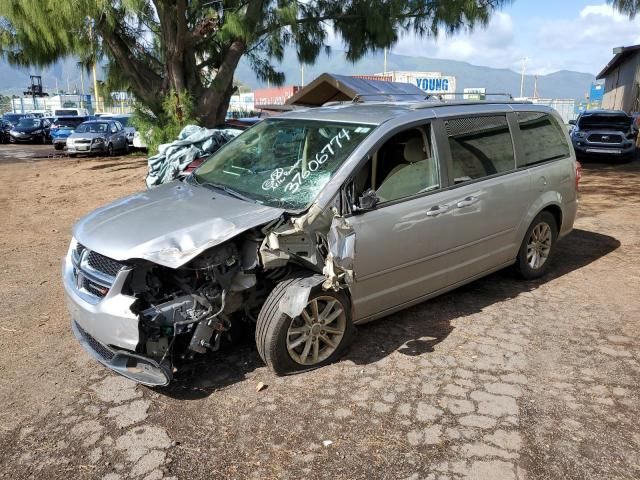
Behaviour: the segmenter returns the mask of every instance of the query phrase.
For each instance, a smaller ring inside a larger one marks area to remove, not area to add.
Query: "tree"
[[[287,46],[294,47],[299,62],[310,65],[326,47],[328,36],[332,31],[343,40],[348,60],[354,61],[369,52],[394,45],[402,31],[411,31],[420,37],[432,36],[443,30],[449,33],[487,23],[492,12],[510,0],[210,0],[3,0],[0,4],[0,53],[13,64],[43,66],[69,55],[77,56],[85,66],[106,62],[107,84],[130,89],[140,101],[155,113],[161,113],[163,99],[171,92],[188,92],[195,102],[195,114],[203,125],[211,126],[223,122],[233,90],[234,73],[242,57],[246,58],[259,79],[277,84],[284,83],[283,74],[274,68],[272,60],[282,60]]]
[[[608,0],[608,3],[612,4],[614,8],[624,14],[627,14],[631,19],[635,18],[635,17],[640,10],[640,0]]]

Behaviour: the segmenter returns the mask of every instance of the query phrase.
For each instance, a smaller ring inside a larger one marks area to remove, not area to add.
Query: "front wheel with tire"
[[[353,335],[353,328],[349,298],[344,292],[324,291],[319,287],[312,291],[305,307],[299,316],[292,318],[280,311],[279,303],[289,288],[295,288],[299,278],[294,278],[279,283],[267,298],[258,316],[256,328],[256,341],[258,352],[265,363],[279,376],[318,368],[338,360],[349,344]]]
[[[519,251],[517,259],[516,266],[521,276],[526,279],[533,279],[541,277],[547,270],[554,249],[558,234],[558,227],[554,217],[549,211],[543,211],[535,217],[528,229]]]
[[[109,143],[107,147],[107,155],[109,156],[113,156],[114,154],[114,148],[112,143]]]

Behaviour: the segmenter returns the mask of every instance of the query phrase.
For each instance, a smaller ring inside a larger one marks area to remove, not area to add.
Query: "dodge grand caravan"
[[[293,112],[261,121],[219,150],[187,178],[124,198],[91,213],[75,225],[69,250],[62,267],[73,333],[91,356],[112,370],[146,385],[164,385],[195,355],[217,350],[235,329],[253,328],[259,357],[278,375],[316,368],[337,360],[352,338],[353,326],[385,316],[513,264],[526,280],[544,275],[558,240],[571,232],[577,208],[578,167],[572,145],[557,113],[544,106],[513,103],[427,103],[372,103],[340,105]]]

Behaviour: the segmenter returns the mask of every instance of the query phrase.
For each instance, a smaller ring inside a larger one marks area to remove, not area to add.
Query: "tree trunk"
[[[209,127],[213,127],[224,123],[229,103],[234,90],[233,83],[233,79],[234,73],[242,56],[245,52],[246,48],[245,44],[240,40],[236,40],[230,46],[225,55],[211,87],[205,89],[194,96],[196,114],[200,119],[203,125]]]

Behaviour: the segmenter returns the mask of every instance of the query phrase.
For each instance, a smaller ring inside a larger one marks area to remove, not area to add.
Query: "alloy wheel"
[[[553,239],[551,227],[546,222],[541,222],[534,227],[527,242],[527,262],[530,267],[535,270],[539,269],[544,265],[548,258],[550,253]]]
[[[347,318],[343,306],[336,298],[329,296],[320,296],[310,300],[300,315],[292,320],[287,332],[286,344],[289,355],[298,364],[310,366],[320,363],[333,354],[339,346],[347,328]]]

